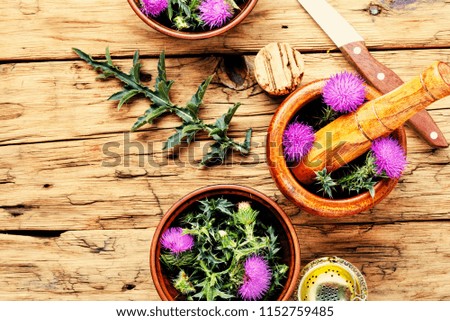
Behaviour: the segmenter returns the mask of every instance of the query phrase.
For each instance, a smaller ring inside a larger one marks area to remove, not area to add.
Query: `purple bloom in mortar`
[[[148,16],[149,15],[155,17],[159,15],[165,10],[168,8],[168,1],[170,0],[141,0],[142,6],[141,11]]]
[[[406,166],[406,158],[405,153],[403,149],[398,142],[398,141],[390,137],[383,137],[385,138],[380,138],[373,141],[371,149],[375,158],[375,162],[377,174],[381,174],[385,173],[388,177],[393,178],[399,178]]]
[[[331,76],[324,86],[322,94],[324,102],[335,111],[341,113],[347,113],[356,111],[359,106],[365,101],[365,89],[364,82],[360,76],[349,72],[344,71],[344,72]]]
[[[208,26],[212,29],[213,28],[220,27],[224,25],[228,19],[230,19],[233,15],[233,9],[230,4],[230,3],[225,0],[203,0],[198,8],[200,12],[200,19]]]
[[[183,234],[183,229],[179,227],[171,227],[164,232],[161,237],[160,242],[161,246],[165,249],[169,250],[173,253],[178,254],[188,250],[192,249],[194,245],[194,239],[192,235],[188,234]]]
[[[288,125],[283,134],[283,140],[284,152],[285,158],[289,161],[298,161],[302,158],[312,149],[315,138],[314,129],[310,126],[299,122],[295,122]]]

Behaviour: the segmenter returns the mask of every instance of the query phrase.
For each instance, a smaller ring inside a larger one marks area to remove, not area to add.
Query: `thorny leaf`
[[[209,85],[213,77],[211,74],[205,81],[202,82],[202,83],[198,88],[197,92],[192,96],[191,100],[187,103],[187,107],[193,114],[198,115],[198,110],[203,101],[204,96]]]
[[[115,77],[124,83],[124,89],[110,96],[108,100],[118,100],[118,110],[132,98],[138,95],[143,95],[153,102],[143,115],[139,117],[133,125],[130,131],[135,131],[146,124],[151,124],[159,117],[167,113],[175,113],[182,121],[182,125],[176,128],[176,133],[169,137],[164,145],[163,149],[173,148],[185,139],[188,144],[195,140],[195,135],[202,130],[215,141],[201,161],[202,165],[220,164],[224,162],[227,155],[232,149],[245,155],[249,153],[251,142],[251,129],[247,130],[245,139],[242,144],[236,142],[227,135],[229,125],[235,113],[239,107],[240,103],[234,105],[213,124],[206,124],[197,116],[208,86],[212,79],[212,75],[202,82],[185,107],[175,105],[171,102],[169,93],[173,84],[173,80],[167,80],[164,51],[161,52],[158,62],[158,73],[153,90],[142,84],[140,78],[140,71],[142,66],[139,60],[139,51],[135,52],[133,58],[133,66],[128,74],[121,71],[118,67],[114,65],[108,47],[105,54],[106,61],[98,61],[82,51],[74,47],[74,51],[81,58],[101,73],[102,78]],[[170,0],[171,5],[184,3],[184,0]]]

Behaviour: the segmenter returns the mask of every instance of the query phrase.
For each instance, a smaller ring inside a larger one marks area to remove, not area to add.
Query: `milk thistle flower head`
[[[406,166],[406,157],[403,149],[398,142],[398,141],[390,137],[383,137],[385,138],[380,138],[373,141],[371,149],[373,154],[375,158],[375,163],[377,174],[381,175],[381,174],[385,173],[388,177],[393,178],[399,178],[403,171]]]
[[[168,1],[170,0],[141,0],[142,6],[141,10],[144,14],[149,15],[155,17],[159,15],[165,10],[168,8]]]
[[[299,122],[295,122],[288,125],[283,134],[283,138],[284,154],[288,161],[298,161],[302,158],[310,151],[313,146],[315,136],[313,128],[310,126]]]
[[[233,9],[228,1],[224,0],[204,0],[199,6],[198,8],[200,12],[200,19],[208,26],[212,29],[213,28],[220,27],[225,24],[227,20],[233,16]]]
[[[359,75],[344,71],[344,72],[331,76],[324,86],[322,93],[324,102],[335,111],[341,113],[346,113],[353,112],[365,101],[365,91],[364,82]]]
[[[193,248],[194,246],[194,239],[192,235],[187,234],[183,234],[183,229],[179,227],[171,227],[162,234],[160,241],[161,246],[165,249],[170,250],[172,253],[177,254],[184,252]]]
[[[265,259],[258,255],[252,255],[245,261],[244,265],[245,275],[244,273],[243,283],[239,289],[239,295],[245,300],[257,300],[261,299],[268,290],[270,286],[270,282],[272,277],[272,273]]]

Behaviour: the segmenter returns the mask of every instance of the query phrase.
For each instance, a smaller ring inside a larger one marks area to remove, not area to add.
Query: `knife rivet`
[[[353,53],[357,55],[359,55],[362,51],[363,50],[359,47],[354,47],[353,49]]]
[[[379,80],[381,81],[385,79],[385,74],[381,72],[377,74],[378,81]]]
[[[438,138],[438,133],[434,131],[430,133],[430,138],[434,140]]]

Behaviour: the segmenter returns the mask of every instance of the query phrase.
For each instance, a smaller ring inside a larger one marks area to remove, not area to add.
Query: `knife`
[[[348,22],[325,0],[297,0],[341,51],[349,62],[360,72],[370,84],[384,94],[389,92],[401,85],[403,82],[400,77],[373,57],[365,45],[364,40]],[[424,110],[409,118],[408,125],[418,133],[430,146],[438,148],[447,148],[449,145],[444,136],[428,112]]]

